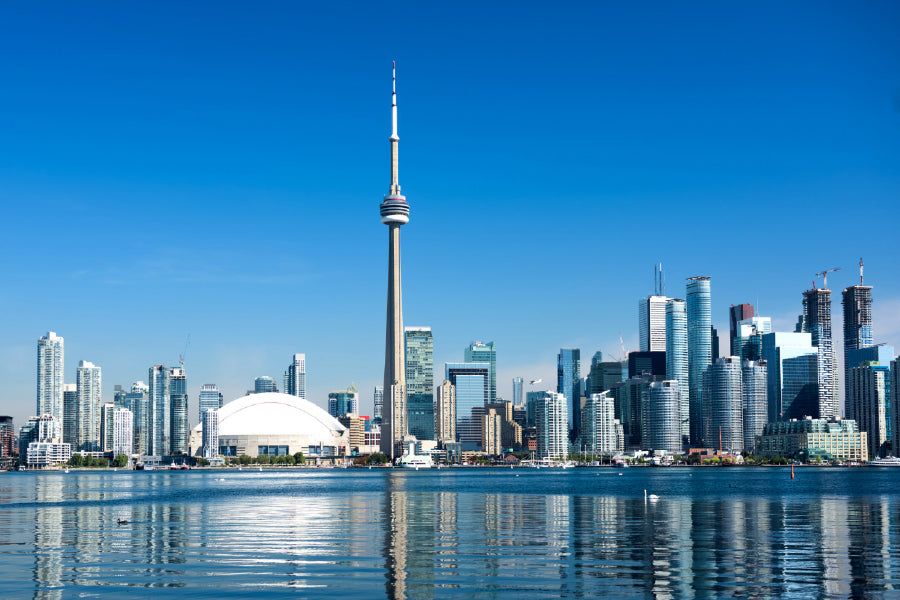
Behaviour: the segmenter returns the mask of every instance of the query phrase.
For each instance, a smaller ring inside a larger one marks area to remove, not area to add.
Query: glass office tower
[[[496,348],[494,342],[484,343],[476,341],[470,344],[464,351],[464,361],[468,363],[488,363],[490,368],[489,379],[489,387],[488,402],[493,403],[497,402],[496,369]]]
[[[768,422],[774,422],[809,417],[818,418],[818,377],[817,372],[818,350],[812,343],[810,333],[774,332],[763,336],[763,359],[767,362],[768,395]]]
[[[703,411],[704,415],[704,438],[707,444],[730,454],[743,452],[744,437],[743,432],[743,414],[742,397],[743,393],[741,363],[739,357],[725,357],[718,359],[708,367],[704,379]]]
[[[666,306],[666,379],[677,381],[680,403],[679,421],[682,440],[682,444],[687,445],[689,441],[690,431],[690,414],[689,410],[690,404],[688,366],[687,319],[685,301],[681,299],[668,299]]]
[[[433,340],[431,327],[405,327],[405,360],[408,424],[408,433],[420,440],[435,440],[434,390],[433,377]]]
[[[756,437],[761,435],[767,422],[768,412],[767,388],[768,384],[767,362],[763,361],[756,361],[742,360],[743,425],[744,429],[744,451],[755,452]]]
[[[489,396],[490,382],[490,363],[445,363],[445,380],[449,381],[455,389],[457,422],[457,436],[464,450],[473,450],[481,447],[481,418],[484,414],[486,401]]]
[[[702,400],[703,374],[712,361],[711,286],[709,276],[698,276],[687,279],[686,307],[688,342],[689,418],[690,444],[694,446],[703,446],[703,417]]]
[[[170,441],[170,454],[188,454],[190,429],[188,410],[188,400],[186,374],[185,370],[179,367],[169,369],[170,411],[171,426]]]
[[[580,349],[564,348],[558,353],[557,386],[557,393],[563,394],[566,398],[567,406],[571,407],[571,416],[570,425],[576,436],[580,429],[581,412],[580,401]]]

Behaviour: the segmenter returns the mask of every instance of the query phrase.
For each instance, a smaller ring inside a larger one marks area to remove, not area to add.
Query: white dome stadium
[[[299,451],[308,456],[335,456],[348,447],[348,435],[345,427],[320,407],[299,397],[281,393],[260,393],[245,396],[229,402],[218,410],[218,445],[223,454],[234,455],[247,454],[254,457],[260,454],[293,454]],[[194,428],[193,440],[202,439],[202,422]],[[200,445],[191,444],[196,448]]]

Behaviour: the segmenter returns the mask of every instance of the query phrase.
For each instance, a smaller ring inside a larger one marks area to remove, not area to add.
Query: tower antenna
[[[859,266],[860,282],[860,286],[863,286],[863,261],[862,256],[859,261]]]

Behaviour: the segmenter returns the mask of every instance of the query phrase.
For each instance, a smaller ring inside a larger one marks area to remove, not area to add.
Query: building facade
[[[620,441],[624,439],[621,430],[621,425],[615,417],[614,397],[607,390],[587,398],[583,409],[581,441],[581,449],[585,454],[611,456],[624,451],[624,445],[620,445]]]
[[[186,373],[184,369],[179,367],[169,369],[170,411],[170,453],[173,455],[188,454],[189,448],[190,430]]]
[[[16,450],[14,442],[15,434],[13,420],[12,416],[0,416],[0,458],[9,458],[15,454]]]
[[[643,448],[648,450],[663,451],[669,454],[680,454],[682,450],[682,441],[680,417],[681,413],[681,397],[678,381],[671,380],[649,382],[649,393],[643,396],[642,432]]]
[[[736,454],[743,451],[744,445],[742,396],[743,392],[741,362],[738,357],[723,357],[708,367],[704,379],[703,407],[704,411],[704,439],[706,447],[715,447],[728,454]]]
[[[406,379],[408,422],[408,433],[420,440],[435,440],[434,422],[435,423],[433,391],[434,387],[433,342],[431,327],[405,327],[406,343],[405,357],[406,365]]]
[[[149,411],[148,419],[149,431],[147,437],[148,456],[166,456],[170,454],[171,419],[170,388],[170,372],[163,364],[156,364],[149,369],[148,405]]]
[[[757,440],[757,453],[763,456],[780,456],[790,458],[808,458],[817,457],[827,459],[831,458],[841,461],[868,461],[868,445],[866,433],[860,431],[856,421],[850,420],[803,419],[770,423],[765,426],[763,433]]]
[[[88,361],[81,360],[78,365],[76,379],[77,401],[77,432],[75,449],[79,451],[101,451],[100,444],[100,427],[101,389],[102,385],[101,368]]]
[[[768,392],[768,422],[774,422],[817,417],[819,405],[818,384],[818,349],[812,344],[811,333],[774,332],[763,336],[763,360],[767,362]]]
[[[64,348],[64,338],[51,331],[38,340],[37,353],[37,392],[36,415],[53,415],[59,423],[63,423]]]
[[[809,332],[812,338],[812,344],[817,347],[818,403],[818,410],[815,417],[828,419],[839,416],[837,374],[835,367],[835,356],[832,337],[831,312],[831,291],[827,289],[813,289],[803,292],[804,302],[804,331]]]
[[[218,409],[208,408],[202,413],[202,456],[207,459],[217,458],[219,452],[219,441],[218,437],[219,430]]]
[[[110,451],[111,450],[114,456],[121,454],[128,456],[133,455],[134,423],[133,415],[131,411],[125,408],[115,408],[112,415],[113,429]]]
[[[566,403],[572,413],[568,423],[577,436],[580,429],[580,420],[581,416],[580,405],[580,382],[581,378],[580,359],[580,349],[574,348],[564,348],[559,351],[557,359],[557,393],[562,394],[566,397]]]
[[[751,317],[741,321],[736,326],[736,331],[732,341],[731,350],[732,355],[737,356],[744,360],[759,361],[762,357],[762,336],[772,332],[771,317]]]
[[[440,442],[457,442],[457,436],[456,426],[457,422],[455,386],[448,380],[444,380],[442,384],[437,389],[437,395],[435,421],[435,425],[436,439]]]
[[[284,385],[285,393],[299,397],[303,399],[307,399],[306,381],[306,372],[305,353],[295,353],[293,357],[292,361],[284,375]]]
[[[755,361],[743,360],[741,364],[742,378],[744,450],[755,453],[756,438],[761,434],[768,421],[768,378],[767,363],[763,361]]]
[[[473,341],[464,351],[464,361],[468,363],[488,363],[490,368],[489,377],[489,386],[487,402],[492,403],[497,401],[496,370],[496,347],[494,342],[485,343],[478,341]]]
[[[78,445],[78,396],[76,383],[67,383],[63,385],[63,405],[62,438],[63,442],[69,443],[71,447],[77,449]]]
[[[868,446],[868,455],[873,458],[886,456],[892,452],[894,427],[892,422],[893,412],[891,405],[891,385],[892,381],[890,367],[873,361],[850,368],[848,376],[848,401],[860,430],[867,434]]]
[[[481,418],[483,414],[489,397],[490,381],[490,363],[445,363],[445,379],[451,383],[455,390],[457,422],[456,427],[458,440],[463,446],[463,450],[473,450],[481,446]]]
[[[278,391],[275,380],[269,376],[261,376],[254,379],[254,393],[277,393]]]
[[[739,355],[739,353],[734,351],[734,344],[738,331],[738,323],[746,319],[754,317],[755,313],[753,305],[748,303],[729,306],[729,323],[730,329],[729,346],[733,355]]]
[[[216,384],[203,384],[200,391],[198,405],[199,407],[198,420],[202,421],[205,410],[217,410],[223,406],[224,400],[224,396],[219,390]]]
[[[359,397],[358,390],[355,385],[351,383],[347,390],[339,390],[328,393],[328,411],[331,416],[336,418],[341,417],[347,414],[359,415]]]
[[[565,459],[568,454],[568,432],[567,419],[568,411],[566,395],[559,393],[546,392],[540,399],[536,399],[535,414],[537,434],[537,457],[543,459]]]
[[[481,422],[481,439],[482,451],[490,456],[496,456],[501,454],[502,450],[501,440],[502,418],[493,408],[488,408],[482,417]]]
[[[515,377],[512,381],[512,401],[514,406],[524,406],[524,390],[523,386],[524,382],[522,377]]]
[[[688,365],[687,323],[686,305],[684,299],[669,299],[666,304],[666,368],[665,379],[677,381],[680,397],[680,405],[679,420],[683,446],[688,444],[690,435],[690,414],[689,410],[690,404]]]
[[[668,297],[658,295],[652,295],[639,300],[639,347],[641,352],[664,352],[666,348],[666,335],[665,314]]]
[[[690,444],[695,447],[703,444],[703,409],[702,405],[703,375],[712,361],[711,284],[709,276],[696,276],[688,279],[686,289],[686,303],[688,342],[689,415]]]

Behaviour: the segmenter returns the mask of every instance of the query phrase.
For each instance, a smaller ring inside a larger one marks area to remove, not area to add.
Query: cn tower
[[[400,227],[409,221],[409,206],[401,191],[398,179],[398,144],[395,63],[393,67],[392,118],[392,132],[390,137],[391,157],[391,182],[389,190],[380,206],[381,222],[389,226],[389,252],[386,333],[386,346],[384,376],[384,403],[381,430],[381,451],[393,460],[399,444],[407,434],[407,411],[405,367],[404,331],[402,313],[401,268],[400,261]]]

